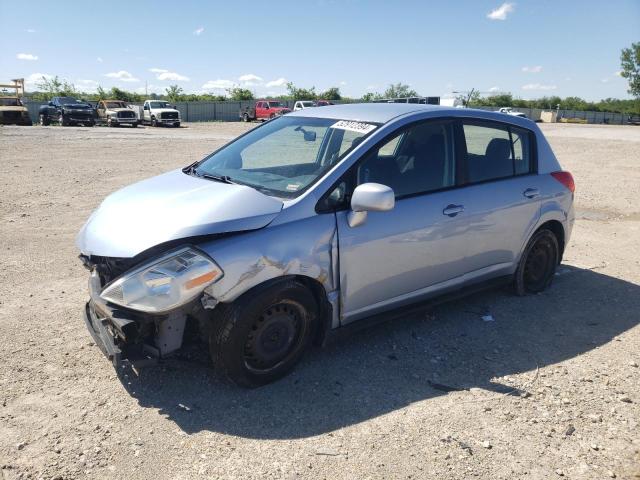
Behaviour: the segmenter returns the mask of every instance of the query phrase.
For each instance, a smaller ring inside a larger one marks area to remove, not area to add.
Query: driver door
[[[364,317],[432,296],[460,284],[465,271],[464,264],[466,250],[465,237],[468,228],[462,204],[462,196],[456,159],[456,125],[450,121],[430,121],[413,124],[396,134],[364,156],[351,174],[354,185],[372,182],[387,185],[394,190],[396,198],[395,208],[386,212],[369,212],[363,224],[351,228],[348,221],[348,209],[336,213],[339,244],[341,307],[341,322],[346,324]]]

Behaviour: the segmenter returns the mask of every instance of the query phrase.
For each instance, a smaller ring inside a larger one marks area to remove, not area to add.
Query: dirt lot
[[[541,295],[517,298],[505,290],[490,291],[403,320],[378,326],[310,353],[292,375],[273,385],[249,392],[218,383],[205,365],[175,359],[136,375],[124,372],[120,379],[92,341],[80,317],[87,294],[87,274],[76,257],[74,236],[89,214],[109,192],[132,182],[189,163],[245,130],[246,124],[192,124],[178,130],[39,127],[0,127],[0,478],[144,478],[169,479],[208,478],[320,478],[549,479],[640,478],[640,128],[628,127],[567,125],[542,126],[564,167],[573,172],[577,185],[578,221],[553,288]],[[496,321],[484,322],[480,316],[489,312]]]

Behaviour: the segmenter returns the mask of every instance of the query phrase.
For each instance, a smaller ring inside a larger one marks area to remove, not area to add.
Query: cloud
[[[104,75],[106,77],[115,79],[124,82],[137,82],[140,80],[137,78],[133,77],[133,75],[126,71],[122,70],[121,71],[108,73]]]
[[[524,90],[553,90],[557,89],[557,85],[548,85],[537,83],[530,83],[532,84],[527,84],[522,86],[523,91]]]
[[[491,20],[506,20],[508,15],[514,11],[514,3],[503,3],[501,6],[493,10],[487,14],[487,18]]]
[[[102,57],[98,57],[96,58],[97,62],[102,63],[103,61]]]
[[[542,71],[543,67],[539,65],[535,66],[525,66],[521,68],[522,72],[533,73],[539,73]]]
[[[79,90],[83,92],[95,92],[97,89],[98,85],[99,85],[97,81],[89,79],[78,79],[75,83],[75,85],[78,89]]]
[[[199,36],[205,31],[204,27],[200,27],[193,31],[193,33],[194,35]]]
[[[604,78],[603,78],[600,80],[602,84],[603,83],[608,83],[610,79],[606,77]]]
[[[39,57],[35,55],[31,54],[23,53],[18,53],[16,56],[17,59],[21,60],[34,61],[38,60]]]
[[[25,80],[26,87],[30,89],[37,88],[36,84],[41,83],[44,77],[46,79],[51,79],[55,77],[49,74],[43,73],[33,73],[26,77]]]
[[[277,79],[268,82],[264,85],[268,88],[273,87],[282,87],[286,85],[288,81],[285,78],[281,77]]]
[[[341,86],[346,86],[347,84],[347,82],[343,80],[344,81],[340,81],[339,84]]]
[[[34,29],[30,28],[25,30],[27,31],[25,32],[30,33],[34,33],[37,31]]]
[[[621,77],[622,75],[622,71],[620,70],[615,72],[614,71],[614,76]]]
[[[202,87],[203,90],[223,90],[233,88],[235,84],[232,81],[224,79],[219,79],[215,80],[210,80],[205,83]]]
[[[244,85],[242,86],[257,86],[262,84],[263,80],[262,78],[254,74],[249,73],[241,76],[237,79]]]
[[[497,92],[501,89],[497,86],[492,86],[494,87],[489,88],[489,92]]]
[[[190,81],[189,77],[182,75],[178,73],[169,71],[169,70],[157,68],[150,68],[149,71],[156,74],[156,79],[163,81]]]
[[[153,93],[158,94],[162,94],[166,93],[165,91],[165,87],[158,85],[150,84],[145,87],[145,86],[138,87],[134,90],[135,92],[143,95],[146,93],[150,94]]]

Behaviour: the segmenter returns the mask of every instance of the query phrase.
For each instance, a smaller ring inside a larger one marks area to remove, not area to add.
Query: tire
[[[95,125],[95,121],[92,121],[86,124],[84,125],[87,127],[94,127]]]
[[[247,113],[244,113],[242,119],[243,122],[248,123],[249,121],[249,117]]]
[[[222,378],[242,387],[254,388],[273,382],[287,375],[295,366],[311,343],[317,323],[317,304],[311,292],[301,284],[295,281],[284,281],[246,293],[231,304],[221,304],[214,320],[209,340],[210,352],[215,372]]]
[[[553,232],[547,229],[541,229],[536,232],[529,241],[524,251],[515,274],[514,285],[516,294],[522,296],[528,293],[538,293],[543,291],[549,287],[553,280],[560,257],[559,246],[557,238]]]
[[[177,122],[172,125],[176,128],[179,128],[181,124],[179,123],[181,122]]]
[[[273,112],[271,115],[270,113],[269,119],[274,119],[276,116],[275,112],[274,114]]]
[[[40,114],[39,117],[39,122],[41,126],[48,126],[50,123],[49,117],[44,114]]]
[[[157,127],[159,126],[156,118],[154,117],[152,117],[151,120],[151,126],[153,127]]]
[[[58,118],[58,123],[62,126],[68,126],[69,124],[63,113],[61,113]]]
[[[111,118],[107,118],[107,122],[106,122],[108,127],[113,127],[114,125]]]
[[[132,129],[133,128],[137,128],[138,127],[138,123],[135,123],[135,122],[131,124]]]

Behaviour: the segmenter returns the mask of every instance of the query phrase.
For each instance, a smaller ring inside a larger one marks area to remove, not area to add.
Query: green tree
[[[621,70],[620,75],[628,80],[629,86],[628,93],[640,99],[640,42],[636,43],[633,43],[630,48],[623,49],[621,53]]]
[[[254,96],[252,92],[248,89],[244,89],[240,87],[235,87],[227,89],[227,92],[230,100],[238,101],[249,100],[253,100]]]
[[[409,85],[399,82],[395,84],[390,84],[388,88],[385,90],[384,95],[385,98],[398,98],[415,97],[419,96],[415,90],[411,89]]]
[[[49,97],[58,96],[77,96],[78,92],[73,84],[65,80],[60,80],[58,76],[52,78],[48,78],[42,75],[42,80],[35,84],[41,91]]]
[[[165,90],[167,99],[172,102],[177,102],[181,101],[183,96],[184,90],[176,84],[177,85],[171,85],[167,88]]]
[[[297,88],[292,82],[288,82],[286,87],[289,94],[286,96],[292,100],[314,100],[318,98],[318,97],[315,91],[315,86],[307,89],[303,88]]]
[[[341,100],[342,98],[340,91],[338,87],[332,87],[323,92],[319,94],[318,93],[318,98],[328,100]]]

